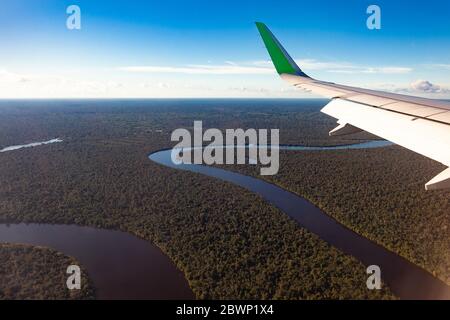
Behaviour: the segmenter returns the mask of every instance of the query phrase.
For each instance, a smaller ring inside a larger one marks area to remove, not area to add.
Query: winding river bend
[[[18,243],[49,247],[75,258],[85,267],[96,289],[96,298],[101,299],[194,299],[194,296],[183,274],[161,250],[149,242],[124,232],[71,225],[22,224],[15,224],[11,225],[0,225],[0,242]]]
[[[402,299],[450,299],[450,287],[423,269],[396,254],[358,234],[343,225],[305,199],[295,194],[275,185],[256,178],[218,168],[203,165],[185,164],[176,165],[171,160],[171,150],[162,150],[149,155],[150,160],[171,168],[193,172],[216,178],[242,187],[255,193],[297,221],[301,226],[314,233],[327,242],[345,253],[354,257],[367,266],[372,265],[377,265],[381,268],[382,278],[389,286],[393,293]],[[334,147],[313,147],[291,146],[280,146],[280,150],[327,150],[373,148],[386,146],[391,144],[385,141],[374,141],[362,144]]]
[[[0,225],[0,242],[21,243],[49,247],[74,257],[84,265],[94,283],[98,299],[193,299],[194,297],[183,274],[159,248],[146,241],[124,232],[70,225],[23,224]],[[402,299],[450,299],[450,287],[424,270],[395,254],[348,229],[306,200],[273,184],[258,179],[222,169],[200,165],[174,165],[171,160],[171,150],[162,150],[149,155],[150,159],[162,165],[177,169],[186,170],[216,178],[235,184],[256,193],[294,219],[301,225],[345,253],[352,255],[366,265],[376,264],[381,267],[383,280],[388,283],[392,291]],[[373,141],[349,146],[324,147],[280,146],[281,150],[299,151],[373,148],[386,146],[391,144],[385,141]],[[10,147],[2,150],[4,152],[51,143],[61,142],[58,138],[41,143]]]
[[[159,248],[149,242],[124,232],[72,225],[28,224],[0,225],[0,242],[18,243],[49,247],[75,258],[86,268],[96,289],[96,295],[98,299],[191,299],[195,298],[183,274]],[[51,140],[7,147],[0,150],[0,153],[11,152],[25,148],[32,148],[64,141],[57,138]]]

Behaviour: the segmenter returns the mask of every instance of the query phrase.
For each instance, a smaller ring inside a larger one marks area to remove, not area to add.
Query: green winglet
[[[278,74],[290,74],[308,77],[305,73],[304,74],[294,61],[289,55],[265,24],[260,22],[256,22],[256,25],[267,49]]]

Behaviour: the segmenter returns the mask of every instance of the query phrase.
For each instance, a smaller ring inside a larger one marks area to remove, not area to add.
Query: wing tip
[[[263,22],[257,21],[255,23],[264,43],[273,63],[278,74],[290,74],[309,78],[299,67],[291,57],[268,27]]]

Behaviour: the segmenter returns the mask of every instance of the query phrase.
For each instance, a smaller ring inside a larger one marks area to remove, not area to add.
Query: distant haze
[[[306,73],[319,79],[351,85],[436,98],[450,98],[450,30],[447,24],[450,17],[450,2],[445,0],[415,1],[376,1],[381,8],[382,30],[369,30],[366,25],[368,1],[334,1],[328,0],[306,1],[204,1],[132,1],[80,0],[75,2],[81,8],[81,30],[70,30],[66,28],[67,8],[74,1],[60,0],[17,0],[3,2],[0,14],[0,98],[96,98],[236,97],[311,97],[281,82],[274,71],[253,21],[265,21]]]

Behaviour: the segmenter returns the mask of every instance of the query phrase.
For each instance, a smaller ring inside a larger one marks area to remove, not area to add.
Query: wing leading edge
[[[257,22],[257,27],[277,71],[281,78],[297,88],[326,97],[332,100],[320,111],[338,120],[338,127],[331,131],[329,135],[343,135],[361,131],[366,131],[393,142],[450,167],[450,102],[408,96],[346,86],[317,80],[310,77],[301,70],[275,37],[264,24]],[[448,168],[424,185],[427,190],[450,189],[450,168]]]

